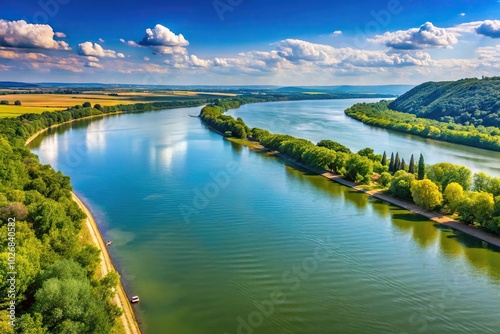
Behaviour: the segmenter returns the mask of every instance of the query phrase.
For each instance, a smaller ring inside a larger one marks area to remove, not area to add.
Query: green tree
[[[396,172],[395,171],[394,166],[395,168],[395,163],[394,154],[395,153],[391,152],[391,156],[389,164],[389,171],[392,173]]]
[[[346,176],[351,180],[356,182],[360,182],[368,184],[370,182],[373,171],[373,162],[368,158],[357,154],[353,154],[347,161],[346,166]]]
[[[396,171],[401,170],[401,161],[399,155],[399,154],[397,151],[395,158],[394,166],[393,169],[394,167],[394,172],[398,172]]]
[[[385,166],[387,165],[387,158],[386,151],[384,151],[383,154],[381,162],[382,165]]]
[[[414,174],[415,172],[415,168],[414,155],[412,154],[411,156],[409,165],[408,170],[409,173]]]
[[[82,105],[82,107],[86,108],[90,108],[91,107],[91,103],[87,101],[88,102],[84,102]]]
[[[341,152],[350,154],[351,152],[351,150],[347,147],[337,142],[330,140],[322,140],[316,144],[318,145],[316,146],[325,147],[332,150],[333,150],[337,152]]]
[[[22,104],[20,100],[16,100],[14,103],[14,105],[19,106],[23,105]]]
[[[459,207],[461,202],[463,201],[464,195],[463,187],[459,184],[455,182],[453,182],[448,184],[443,193],[443,197],[445,206],[448,208],[449,212],[453,213],[457,211]]]
[[[419,158],[418,165],[418,172],[417,179],[420,180],[424,179],[425,175],[425,167],[424,158],[422,154],[421,153]]]
[[[389,189],[390,192],[397,197],[401,198],[412,199],[411,192],[411,183],[415,180],[415,176],[405,171],[400,170],[395,173],[392,179]]]
[[[483,172],[478,172],[480,173],[475,173],[473,177],[473,190],[476,191],[486,191],[488,187],[489,181],[490,183],[491,178],[490,176]]]
[[[386,187],[390,184],[392,179],[392,175],[391,174],[387,172],[383,172],[380,176],[378,180],[378,183],[384,187]]]
[[[427,173],[427,177],[437,184],[441,189],[445,189],[448,184],[452,182],[457,182],[462,186],[464,190],[469,190],[471,184],[472,178],[472,173],[469,169],[464,166],[456,165],[446,162],[442,162],[429,166]]]
[[[429,179],[425,179],[423,180],[419,180],[413,181],[411,187],[411,191],[412,197],[415,203],[426,210],[430,210],[436,207],[442,203],[443,197],[440,191],[438,186]]]

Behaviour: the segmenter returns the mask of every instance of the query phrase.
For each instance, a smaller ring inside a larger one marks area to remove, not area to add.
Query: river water
[[[421,152],[424,156],[425,163],[432,164],[444,161],[467,166],[474,172],[482,171],[493,176],[500,176],[500,152],[489,151],[420,137],[387,130],[364,124],[345,115],[343,111],[355,103],[364,102],[376,102],[381,99],[349,99],[347,100],[288,101],[272,103],[248,104],[227,113],[233,116],[242,118],[248,126],[266,129],[274,133],[285,133],[301,138],[309,139],[315,143],[324,139],[330,139],[341,143],[349,147],[354,152],[366,147],[370,147],[380,154],[386,151],[389,157],[391,152],[399,152],[408,164],[412,153],[417,161]]]
[[[127,293],[140,296],[142,302],[134,306],[146,334],[323,333],[499,333],[498,311],[500,304],[500,253],[476,239],[438,227],[432,222],[297,168],[277,158],[233,144],[207,129],[199,120],[187,116],[198,113],[200,108],[185,108],[140,114],[127,114],[77,122],[59,127],[35,139],[30,146],[42,161],[70,176],[75,190],[92,211],[106,240],[114,240],[110,252],[124,280]],[[244,106],[238,112],[249,123],[255,122],[247,108],[275,108],[274,104]],[[329,101],[333,109],[354,103],[352,101]],[[325,106],[326,101],[309,101],[293,105]],[[367,146],[354,138],[349,146],[356,148]],[[319,122],[318,137],[323,137],[324,122]],[[310,116],[312,124],[318,112],[312,107]],[[301,137],[311,138],[315,132],[312,128]],[[384,130],[373,130],[382,135]]]

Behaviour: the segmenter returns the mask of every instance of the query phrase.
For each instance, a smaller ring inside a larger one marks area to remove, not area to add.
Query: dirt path
[[[86,226],[91,236],[93,242],[101,251],[100,258],[101,256],[101,274],[104,276],[111,271],[116,271],[113,265],[106,246],[95,221],[91,213],[79,198],[73,193],[72,194],[73,200],[80,206],[87,216],[86,222]],[[116,288],[116,294],[114,297],[114,301],[118,307],[119,307],[124,311],[121,317],[125,330],[125,334],[140,334],[141,332],[133,311],[122,284],[120,280]]]

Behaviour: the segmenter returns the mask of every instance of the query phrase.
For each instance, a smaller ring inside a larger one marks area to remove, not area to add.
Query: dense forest
[[[420,85],[412,89],[389,104],[389,108],[397,111],[414,114],[420,117],[432,119],[447,122],[452,122],[467,125],[471,124],[477,126],[481,125],[486,126],[493,126],[500,127],[500,77],[485,77],[481,79],[474,78],[448,82],[428,82]]]
[[[426,166],[423,155],[418,156],[418,162],[413,155],[405,158],[398,153],[391,152],[390,159],[386,153],[376,154],[372,148],[365,148],[355,153],[340,143],[330,140],[323,140],[315,144],[308,140],[282,134],[273,134],[266,130],[257,128],[249,129],[241,118],[236,119],[223,113],[227,110],[238,107],[245,102],[237,99],[228,99],[203,107],[199,116],[206,124],[227,136],[232,136],[256,141],[269,150],[277,151],[296,162],[306,166],[319,173],[330,171],[343,176],[348,180],[384,189],[395,197],[410,201],[427,210],[437,210],[449,214],[456,214],[463,223],[471,224],[500,235],[500,178],[495,178],[482,173],[473,174],[467,167],[445,162]]]
[[[388,108],[392,103],[386,101],[382,101],[377,103],[363,103],[357,104],[345,110],[345,114],[366,124],[393,130],[400,132],[413,134],[423,137],[455,143],[469,146],[491,150],[500,151],[500,129],[496,127],[489,127],[457,124],[417,117],[416,115],[395,111]]]

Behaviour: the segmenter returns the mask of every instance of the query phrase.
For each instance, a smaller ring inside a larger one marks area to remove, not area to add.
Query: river
[[[199,120],[187,115],[198,113],[200,108],[185,108],[140,114],[126,114],[76,122],[53,129],[34,140],[29,146],[42,160],[71,177],[74,189],[95,215],[105,239],[115,241],[110,248],[111,255],[123,278],[127,292],[141,297],[141,303],[134,306],[146,334],[326,333],[499,333],[498,310],[500,306],[500,252],[471,237],[435,226],[432,222],[297,168],[275,157],[239,146],[208,130]],[[245,108],[256,108],[260,105],[251,105],[238,110],[246,121]],[[322,105],[325,101],[307,101],[313,105]]]
[[[355,103],[364,102],[376,102],[381,99],[349,99],[347,100],[288,101],[282,102],[243,105],[238,109],[228,111],[231,116],[242,118],[248,126],[266,129],[274,133],[283,133],[310,140],[315,143],[324,139],[330,139],[342,143],[355,152],[366,147],[370,147],[380,154],[386,151],[389,157],[391,152],[399,152],[408,165],[411,155],[415,155],[415,161],[418,161],[418,157],[422,153],[427,164],[432,164],[445,161],[466,166],[474,172],[482,171],[493,176],[500,177],[500,152],[489,151],[420,137],[387,130],[364,124],[345,115],[343,111]]]

